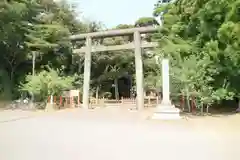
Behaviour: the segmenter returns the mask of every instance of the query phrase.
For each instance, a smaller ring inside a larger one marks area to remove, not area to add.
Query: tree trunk
[[[240,112],[240,98],[238,98],[238,109],[237,107],[236,112]]]
[[[10,76],[10,80],[8,84],[9,89],[8,87],[9,91],[8,92],[9,94],[9,98],[12,99],[13,97],[13,91],[14,81],[14,77],[15,69],[13,68],[11,68]]]
[[[180,105],[182,109],[182,111],[185,111],[185,97],[183,93],[181,95],[181,105]]]
[[[191,112],[191,108],[189,95],[186,96],[187,100],[188,112]]]
[[[3,100],[11,100],[12,96],[12,92],[11,87],[12,86],[11,83],[8,82],[11,82],[11,79],[8,72],[4,70],[0,70],[1,73],[0,78],[2,84],[3,90],[3,92],[1,93],[3,97],[0,97],[1,98],[3,98]]]
[[[190,101],[188,88],[186,86],[186,100],[189,113],[190,111],[191,113],[191,108]]]
[[[99,100],[99,91],[100,87],[98,86],[97,85],[96,92],[96,96],[95,96],[97,104],[98,104]]]
[[[210,106],[208,104],[206,110],[207,114],[209,114],[209,108]]]
[[[99,97],[99,86],[97,86],[96,91],[96,97],[94,98],[98,99]]]
[[[50,98],[50,104],[51,104],[55,103],[53,101],[53,95],[51,95]]]
[[[201,115],[203,115],[204,111],[204,105],[205,104],[201,103]]]
[[[32,74],[34,77],[35,73],[35,52],[32,52]]]
[[[78,66],[78,73],[81,73],[82,65],[80,60],[79,59]]]
[[[115,87],[114,85],[115,89],[115,96],[116,100],[119,100],[119,96],[118,85],[118,79],[115,79],[114,82]]]

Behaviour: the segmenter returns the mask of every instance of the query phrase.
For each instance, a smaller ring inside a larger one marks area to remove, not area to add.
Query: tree
[[[150,26],[159,25],[158,21],[153,17],[143,17],[139,18],[135,23],[135,26],[139,27]]]
[[[60,70],[57,71],[50,68],[48,70],[44,70],[39,73],[35,75],[31,75],[31,74],[26,76],[25,83],[23,83],[19,86],[20,88],[20,90],[27,91],[32,94],[40,100],[46,100],[48,96],[56,95],[59,96],[65,90],[69,90],[73,88],[73,84],[75,80],[75,77],[70,76],[64,77],[65,76],[60,76]]]
[[[68,35],[80,32],[86,32],[85,24],[78,20],[76,18],[75,12],[70,7],[70,6],[63,2],[55,2],[52,0],[47,1],[45,0],[34,0],[30,1],[26,0],[16,0],[7,2],[0,1],[1,8],[0,11],[0,34],[1,38],[0,43],[0,47],[1,51],[0,58],[1,69],[7,73],[7,76],[2,76],[3,81],[8,81],[8,87],[11,93],[17,94],[18,90],[16,87],[20,82],[24,80],[25,75],[33,70],[37,73],[42,70],[41,65],[49,65],[55,69],[60,68],[63,64],[65,67],[65,73],[68,74],[73,73],[74,67],[71,63],[72,57],[71,43],[64,37],[68,37]],[[6,90],[6,84],[5,87],[4,93]]]
[[[181,84],[181,80],[198,95],[202,103],[209,105],[224,100],[232,99],[235,95],[238,96],[239,90],[239,86],[235,84],[239,79],[239,56],[238,51],[240,46],[239,40],[239,23],[238,25],[239,17],[236,8],[240,4],[239,1],[232,0],[228,1],[220,0],[198,1],[192,0],[188,1],[184,0],[179,0],[172,3],[161,5],[156,5],[156,8],[154,12],[155,15],[166,10],[168,11],[163,15],[164,20],[164,24],[159,33],[154,36],[159,42],[161,47],[159,53],[170,58],[173,66],[172,70],[176,75],[174,80],[178,81]],[[181,85],[179,87],[180,90],[184,89],[184,85]]]

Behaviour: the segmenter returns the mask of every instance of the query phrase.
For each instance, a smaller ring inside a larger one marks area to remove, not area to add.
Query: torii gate
[[[89,93],[90,83],[91,63],[91,53],[94,52],[112,51],[117,50],[130,50],[134,49],[135,51],[135,66],[136,78],[137,100],[137,109],[140,110],[144,108],[144,98],[143,73],[142,52],[142,48],[151,48],[156,47],[159,45],[157,43],[151,42],[144,42],[144,44],[141,40],[141,34],[157,32],[158,28],[156,27],[151,26],[147,27],[143,27],[124,29],[104,31],[99,32],[87,33],[76,35],[74,35],[70,36],[70,40],[74,41],[81,40],[85,40],[85,47],[83,47],[79,49],[75,49],[74,52],[79,54],[81,53],[85,53],[84,67],[84,71],[83,102],[83,107],[88,109],[89,105]],[[92,46],[92,39],[112,37],[121,36],[125,36],[128,35],[134,35],[134,38],[133,43],[129,43],[121,45],[107,46],[100,45]]]

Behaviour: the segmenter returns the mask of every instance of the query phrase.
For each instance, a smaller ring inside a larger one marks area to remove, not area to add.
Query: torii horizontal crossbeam
[[[158,29],[158,27],[149,26],[147,27],[141,27],[125,29],[112,30],[96,32],[90,33],[86,33],[75,35],[70,36],[70,40],[82,40],[87,38],[85,37],[98,38],[102,38],[107,37],[118,36],[131,35],[135,32],[138,32],[144,34],[142,33],[147,33],[156,32]]]
[[[91,49],[91,52],[99,52],[108,51],[125,50],[133,50],[135,48],[134,43],[129,43],[121,45],[105,46],[101,45],[97,46],[93,46]],[[143,43],[141,44],[141,48],[153,48],[158,46],[158,43],[156,42],[146,42],[148,43]],[[79,49],[75,49],[72,51],[76,54],[83,53],[85,53],[87,49],[86,47],[83,47]]]

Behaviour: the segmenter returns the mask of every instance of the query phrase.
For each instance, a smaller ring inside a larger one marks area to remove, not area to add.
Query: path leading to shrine
[[[219,118],[199,118],[168,122],[146,120],[147,113],[130,112],[125,110],[113,109],[102,109],[90,111],[85,111],[78,109],[73,110],[67,110],[56,113],[48,113],[46,114],[34,113],[34,116],[30,116],[30,113],[22,112],[22,118],[9,120],[6,119],[7,115],[13,115],[18,113],[12,112],[0,112],[0,160],[98,160],[145,160],[149,159],[154,160],[204,160],[239,160],[239,153],[238,155],[240,140],[239,135],[240,131],[239,122],[239,116],[231,116]]]

